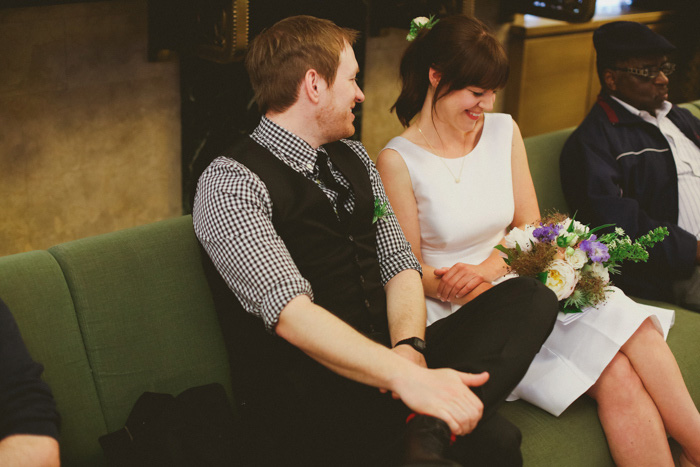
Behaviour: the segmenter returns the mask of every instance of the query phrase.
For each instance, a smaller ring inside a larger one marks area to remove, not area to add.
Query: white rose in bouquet
[[[574,225],[573,232],[579,236],[583,236],[590,231],[589,227],[585,225],[578,221],[568,218],[562,225],[563,226],[562,230],[562,234],[569,229],[570,224],[573,222]]]
[[[555,292],[558,300],[562,300],[568,298],[573,292],[578,281],[578,275],[575,269],[570,264],[563,260],[556,259],[551,262],[548,268],[547,275],[546,286]]]
[[[505,236],[505,248],[516,248],[516,244],[519,245],[521,250],[527,252],[532,251],[533,244],[536,240],[532,234],[534,227],[528,225],[525,230],[515,227]]]
[[[575,269],[581,269],[588,262],[588,258],[585,252],[579,249],[575,249],[570,247],[566,249],[565,260]]]

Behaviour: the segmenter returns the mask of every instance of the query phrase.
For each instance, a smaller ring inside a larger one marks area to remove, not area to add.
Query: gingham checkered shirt
[[[304,294],[314,300],[310,283],[303,277],[294,263],[283,241],[276,232],[272,222],[272,201],[265,185],[258,176],[238,162],[226,157],[219,157],[212,162],[199,179],[193,212],[195,233],[220,273],[246,310],[262,319],[267,329],[272,332],[277,324],[281,311],[294,297]],[[302,139],[263,117],[251,137],[291,168],[317,183],[334,206],[338,195],[326,187],[319,181],[316,165],[317,151]],[[421,270],[395,217],[387,216],[378,222],[376,239],[381,278],[384,285],[399,272],[408,269]],[[374,196],[384,203],[387,199],[377,171],[362,144],[356,141],[344,140],[367,167]],[[340,183],[348,188],[349,182],[329,162],[333,176]],[[345,205],[351,213],[354,205],[352,193]]]

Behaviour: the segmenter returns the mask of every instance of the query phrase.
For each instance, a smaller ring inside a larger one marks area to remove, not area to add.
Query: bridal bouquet
[[[635,262],[646,261],[649,255],[647,249],[659,242],[669,233],[665,227],[656,228],[633,242],[620,227],[599,236],[595,233],[613,224],[600,226],[593,229],[561,214],[553,214],[543,219],[538,225],[528,225],[524,230],[515,227],[505,236],[505,246],[500,244],[494,247],[507,255],[504,260],[516,275],[534,277],[540,280],[549,288],[554,291],[560,303],[560,309],[565,313],[580,313],[583,308],[596,305],[605,301],[607,288],[610,284],[610,273],[619,273],[618,267],[623,260],[630,260]]]

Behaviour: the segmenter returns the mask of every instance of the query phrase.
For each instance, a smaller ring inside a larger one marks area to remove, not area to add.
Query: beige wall
[[[149,63],[146,58],[147,32],[147,0],[120,0],[115,1],[0,10],[0,255],[50,247],[58,243],[176,216],[181,213],[179,72],[177,62]]]
[[[401,57],[408,43],[405,39],[408,30],[393,28],[384,28],[378,37],[367,37],[365,64],[365,69],[360,72],[364,74],[364,87],[365,101],[362,105],[362,141],[366,148],[370,157],[375,161],[378,154],[384,146],[391,138],[400,134],[404,130],[394,112],[388,112],[400,93],[399,65]]]

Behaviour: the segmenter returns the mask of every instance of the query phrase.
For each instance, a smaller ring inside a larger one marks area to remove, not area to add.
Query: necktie
[[[348,219],[350,214],[345,207],[345,204],[348,199],[350,194],[350,190],[337,181],[333,176],[330,170],[328,162],[328,155],[324,152],[319,150],[317,153],[317,160],[316,165],[319,170],[319,177],[322,183],[328,188],[338,194],[336,202],[336,211],[341,222],[345,223]]]

